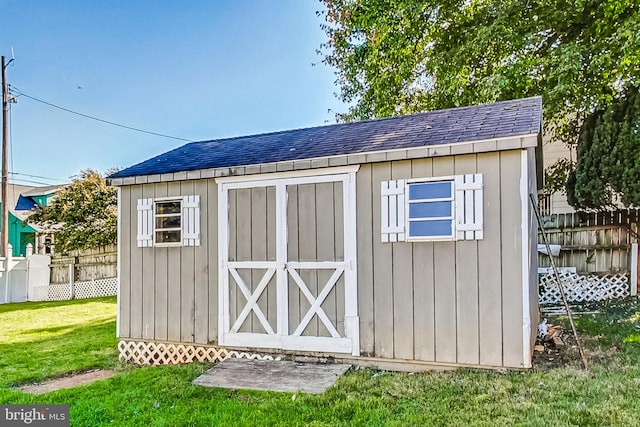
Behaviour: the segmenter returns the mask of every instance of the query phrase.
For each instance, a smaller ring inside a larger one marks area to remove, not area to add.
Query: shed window
[[[482,173],[407,180],[403,179],[381,182],[381,236],[383,242],[450,240],[483,240],[483,192]]]
[[[182,213],[181,200],[172,200],[168,201],[161,201],[155,202],[155,240],[156,244],[173,243],[181,243],[181,235]]]
[[[137,205],[137,212],[138,228],[137,239],[138,247],[167,246],[200,246],[200,195],[187,195],[177,198],[164,198],[155,200],[151,198],[139,199]]]
[[[408,183],[408,196],[407,200],[408,206],[408,240],[418,239],[453,238],[455,229],[454,224],[454,197],[453,180]]]

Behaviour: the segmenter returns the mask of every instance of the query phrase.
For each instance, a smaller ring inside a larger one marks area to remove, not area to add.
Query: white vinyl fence
[[[22,302],[27,301],[32,293],[34,288],[48,285],[49,281],[49,269],[50,257],[45,255],[34,255],[28,249],[26,257],[14,257],[10,255],[7,257],[0,257],[0,303]],[[9,245],[8,254],[12,253],[11,245]]]

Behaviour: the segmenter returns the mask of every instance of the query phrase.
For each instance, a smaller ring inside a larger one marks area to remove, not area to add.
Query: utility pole
[[[2,226],[0,256],[7,257],[9,227],[8,206],[7,195],[8,197],[8,122],[9,100],[8,85],[6,73],[7,64],[5,64],[5,57],[1,56],[2,80],[2,169],[1,173],[2,185],[1,199],[2,207]]]

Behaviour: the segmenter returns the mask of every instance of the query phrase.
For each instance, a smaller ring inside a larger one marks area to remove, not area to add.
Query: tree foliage
[[[38,209],[28,218],[29,222],[37,224],[53,231],[57,250],[66,251],[76,249],[82,249],[93,248],[116,243],[117,237],[117,193],[115,188],[107,186],[104,177],[99,173],[88,168],[74,178],[71,184],[56,193],[55,197],[50,205]]]
[[[441,0],[425,2],[414,0],[324,0],[326,7],[323,26],[328,38],[321,51],[325,63],[335,68],[341,99],[350,105],[348,111],[337,116],[342,121],[366,119],[538,95],[543,95],[545,129],[554,138],[569,144],[576,144],[583,124],[599,111],[604,111],[640,84],[640,6],[636,0],[579,0],[568,2],[557,0]],[[560,164],[554,172],[557,177],[567,175]]]
[[[567,187],[567,193],[570,204],[579,208],[608,208],[618,201],[628,206],[640,206],[640,95],[637,89],[630,89],[624,97],[616,100],[605,111],[598,111],[588,117],[583,126],[578,145],[578,159],[575,169],[570,174]]]

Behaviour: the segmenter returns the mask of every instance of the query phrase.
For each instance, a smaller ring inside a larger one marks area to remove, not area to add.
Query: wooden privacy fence
[[[638,224],[640,220],[640,210],[618,210],[607,212],[556,214],[543,217],[544,228],[550,243],[561,245],[560,255],[556,260],[557,265],[563,267],[575,267],[578,273],[629,273],[632,265],[631,253],[632,249],[632,243],[638,243]],[[539,255],[539,267],[550,267],[549,258],[544,255]],[[542,242],[541,238],[537,239]]]
[[[82,250],[75,250],[65,254],[53,254],[51,262],[51,271],[50,284],[67,284],[73,282],[86,282],[104,279],[113,278],[117,276],[117,245],[111,245],[94,249]]]
[[[562,269],[561,279],[568,293],[568,299],[573,302],[596,301],[636,294],[638,285],[638,235],[640,219],[640,209],[629,209],[603,212],[556,214],[543,216],[544,229],[550,244],[561,246],[559,257],[554,258],[556,265]],[[559,295],[556,280],[548,271],[540,275],[540,286],[539,291],[541,304],[559,302]],[[550,261],[547,255],[538,253],[538,263],[541,270],[550,266]],[[538,241],[543,242],[540,235]]]

